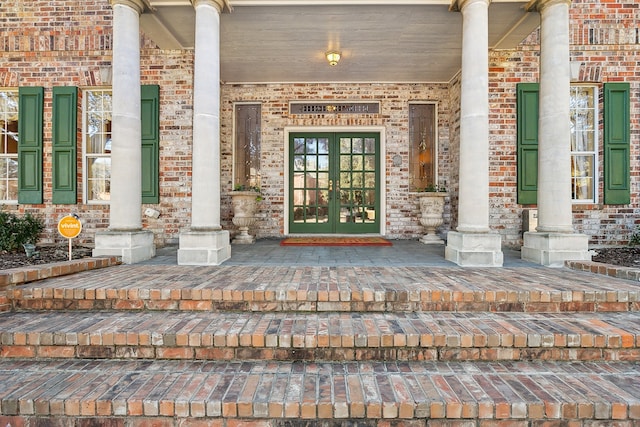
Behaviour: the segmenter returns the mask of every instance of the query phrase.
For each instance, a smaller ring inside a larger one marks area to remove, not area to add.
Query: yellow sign
[[[77,217],[73,216],[64,216],[58,223],[58,230],[59,234],[66,238],[71,239],[77,237],[80,233],[82,229],[82,225],[80,221]]]

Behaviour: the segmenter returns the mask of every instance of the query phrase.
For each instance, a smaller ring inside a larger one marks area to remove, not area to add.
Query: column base
[[[150,231],[106,231],[104,232],[97,232],[95,236],[95,247],[92,253],[93,256],[121,256],[123,264],[133,264],[153,258],[155,255],[154,234]]]
[[[179,247],[177,257],[178,265],[219,265],[231,257],[231,249],[229,232],[225,230],[219,230],[215,231],[195,231],[181,232],[179,238]]]
[[[565,261],[569,260],[586,261],[591,261],[591,255],[588,250],[588,236],[582,234],[572,233],[556,233],[524,232],[524,244],[521,250],[521,259],[550,267],[563,267]]]
[[[501,267],[503,264],[503,254],[501,248],[501,244],[502,240],[500,234],[478,233],[467,233],[455,231],[450,231],[447,235],[447,245],[445,248],[445,259],[465,267]]]

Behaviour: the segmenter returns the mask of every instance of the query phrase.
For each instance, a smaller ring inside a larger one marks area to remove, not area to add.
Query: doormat
[[[392,246],[391,242],[381,237],[293,237],[284,239],[280,243],[281,246]]]

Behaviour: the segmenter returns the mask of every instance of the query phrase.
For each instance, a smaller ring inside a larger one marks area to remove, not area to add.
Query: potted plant
[[[441,226],[444,221],[443,216],[445,204],[445,199],[448,195],[445,188],[441,186],[430,185],[420,190],[418,196],[420,208],[420,222],[425,229],[425,234],[420,238],[420,242],[427,244],[444,244],[444,242],[436,233],[437,228]]]
[[[262,200],[260,190],[257,186],[252,187],[241,184],[237,184],[231,194],[233,214],[232,223],[238,227],[239,233],[233,240],[232,243],[237,244],[251,244],[255,242],[255,237],[248,232],[249,228],[253,226],[257,219],[256,214],[258,206],[258,202]]]

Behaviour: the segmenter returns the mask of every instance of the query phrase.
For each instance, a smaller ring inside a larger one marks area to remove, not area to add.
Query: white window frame
[[[598,198],[599,176],[598,162],[599,136],[598,128],[599,108],[599,93],[597,85],[580,84],[572,84],[570,96],[571,101],[570,106],[571,128],[571,167],[572,175],[571,180],[572,204],[592,204],[597,202]],[[578,144],[575,140],[577,132],[576,126],[583,127],[583,130],[587,131],[593,136],[593,145],[592,150],[573,150],[574,146]],[[581,178],[580,172],[574,166],[574,158],[578,156],[586,156],[591,157],[591,163],[592,177],[586,176]],[[590,89],[592,94],[591,106],[584,107],[577,105],[574,96],[577,91],[582,89]],[[576,198],[576,195],[579,190],[579,185],[578,181],[581,179],[592,179],[592,186],[591,197],[585,198]],[[593,121],[585,126],[576,125],[576,113],[578,110],[585,112],[591,111],[590,116]]]
[[[90,174],[88,169],[92,159],[111,159],[110,153],[89,153],[87,148],[90,142],[88,141],[89,133],[89,124],[88,115],[90,112],[88,102],[88,92],[99,92],[112,94],[112,88],[98,87],[100,88],[87,88],[83,89],[82,104],[83,102],[82,115],[83,119],[82,148],[83,180],[83,201],[87,204],[110,204],[110,199],[89,199],[90,192],[89,189],[91,184],[89,181]],[[101,135],[100,141],[104,140],[105,145],[108,138],[105,130],[95,133]],[[106,110],[102,112],[108,112]]]
[[[0,193],[0,204],[9,205],[18,205],[18,189],[16,192],[16,199],[9,199],[4,197],[7,195],[6,189],[3,193]],[[0,159],[14,159],[17,165],[18,161],[18,153],[13,154],[1,153],[0,151]],[[18,99],[18,89],[12,88],[0,88],[0,92],[5,93],[10,93],[14,94],[16,99]],[[5,135],[3,133],[0,137],[0,144],[4,144]],[[6,111],[0,111],[0,118],[5,119]],[[8,185],[9,181],[7,176],[5,184]],[[18,178],[16,175],[16,184]]]

